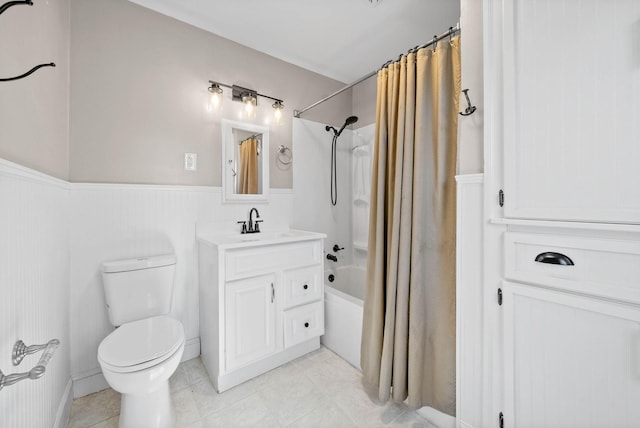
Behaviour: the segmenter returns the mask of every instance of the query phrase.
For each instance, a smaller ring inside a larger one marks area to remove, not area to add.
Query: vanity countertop
[[[288,230],[268,231],[257,233],[246,234],[223,232],[217,232],[199,233],[197,237],[199,241],[217,246],[220,249],[226,249],[243,248],[304,241],[326,238],[326,234],[299,230],[289,229]]]

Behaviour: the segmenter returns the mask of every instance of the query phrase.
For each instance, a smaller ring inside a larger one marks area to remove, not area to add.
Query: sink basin
[[[221,248],[235,248],[291,242],[302,241],[321,238],[326,238],[325,234],[318,233],[299,230],[287,230],[285,231],[270,231],[248,234],[230,233],[207,234],[198,237],[200,240],[211,243]]]
[[[239,239],[244,242],[252,241],[271,240],[281,238],[294,237],[300,234],[292,231],[291,231],[285,232],[268,232],[264,233],[264,232],[249,234],[240,234]]]

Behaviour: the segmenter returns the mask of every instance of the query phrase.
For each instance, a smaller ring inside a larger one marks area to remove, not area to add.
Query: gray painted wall
[[[0,83],[0,157],[63,179],[68,178],[69,146],[69,0],[57,0],[50,2],[38,1],[32,6],[19,5],[6,10],[0,17],[0,78],[6,78],[22,74],[38,64],[55,62],[56,68],[43,68],[25,79]]]
[[[3,54],[0,77],[19,74],[38,63],[54,61],[58,67],[43,69],[21,81],[0,84],[0,157],[70,181],[210,185],[220,185],[220,118],[225,117],[237,120],[230,108],[214,116],[205,111],[207,81],[211,79],[247,86],[269,95],[284,98],[286,107],[283,124],[271,130],[271,154],[281,143],[295,150],[291,122],[292,110],[303,108],[345,85],[313,73],[123,0],[70,0],[36,4],[11,8],[0,19],[0,50]],[[460,152],[459,173],[481,172],[483,167],[482,6],[476,0],[461,0],[462,46],[462,81],[479,110],[472,116],[460,119]],[[375,122],[376,78],[372,77],[349,91],[305,113],[303,119],[340,125],[351,113],[359,116],[358,128]],[[271,163],[271,187],[292,188],[292,171]],[[184,152],[198,152],[198,172],[183,171]],[[271,111],[268,100],[261,99],[261,110]]]
[[[93,182],[210,185],[219,186],[221,182],[220,169],[220,117],[238,120],[231,108],[225,108],[221,115],[211,115],[205,109],[208,79],[244,86],[285,100],[284,123],[270,132],[271,159],[270,178],[271,188],[292,188],[292,170],[275,167],[274,159],[277,147],[282,144],[292,148],[295,153],[291,121],[293,110],[303,108],[341,87],[343,83],[321,76],[124,0],[71,0],[71,98],[70,181]],[[349,92],[317,108],[304,118],[339,123],[351,113],[351,96]],[[183,169],[184,152],[198,153],[198,172],[188,172]],[[260,108],[271,112],[271,101],[259,98]]]
[[[477,107],[476,113],[466,117],[459,116],[459,155],[458,174],[470,174],[483,172],[484,111],[483,68],[482,2],[475,0],[461,0],[461,25],[462,29],[461,44],[462,89],[469,89],[468,93],[472,103]],[[460,109],[463,112],[467,105],[465,97],[461,94]]]

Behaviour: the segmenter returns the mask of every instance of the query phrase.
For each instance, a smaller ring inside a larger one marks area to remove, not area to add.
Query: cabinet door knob
[[[574,262],[567,256],[563,254],[555,252],[546,252],[536,255],[535,261],[540,263],[560,265],[569,266],[573,266]]]
[[[303,289],[306,289],[304,290],[308,289],[308,285],[306,284],[304,284],[303,287]]]
[[[304,325],[306,329],[307,328],[309,327],[309,323],[307,322],[306,321]]]

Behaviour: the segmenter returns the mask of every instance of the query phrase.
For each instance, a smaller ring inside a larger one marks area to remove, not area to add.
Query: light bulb
[[[223,91],[218,84],[213,83],[208,89],[210,94],[209,97],[208,110],[211,111],[218,110],[222,103],[222,95]]]
[[[277,100],[272,106],[274,109],[274,121],[276,125],[280,125],[282,117],[282,111],[284,108],[282,101]]]
[[[242,96],[242,98],[245,108],[245,113],[247,118],[253,118],[255,114],[255,109],[257,102],[256,98],[251,94],[246,94]]]

